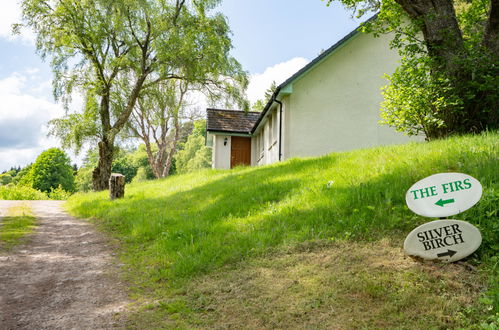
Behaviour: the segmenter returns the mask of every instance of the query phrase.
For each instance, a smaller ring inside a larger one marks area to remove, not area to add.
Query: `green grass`
[[[0,184],[0,200],[66,200],[70,197],[72,193],[64,191],[60,185],[58,188],[53,189],[49,192],[43,192],[33,188],[32,187],[10,184],[2,187]]]
[[[45,200],[49,199],[46,193],[42,192],[30,187],[24,186],[8,185],[6,186],[0,186],[0,200]]]
[[[228,171],[207,170],[157,181],[127,186],[125,199],[112,202],[108,200],[107,192],[75,195],[68,200],[68,208],[74,215],[97,218],[96,222],[122,243],[122,260],[130,267],[129,278],[137,289],[138,296],[162,297],[174,295],[201,276],[214,274],[225,267],[289,250],[308,242],[320,241],[332,244],[338,241],[373,242],[388,239],[396,246],[400,246],[407,233],[429,219],[414,215],[405,205],[405,193],[412,184],[425,177],[438,172],[462,172],[473,176],[483,184],[484,194],[479,204],[454,218],[471,222],[482,230],[483,242],[481,248],[467,260],[476,265],[487,264],[486,269],[492,269],[499,247],[499,225],[497,221],[499,190],[497,175],[499,168],[499,133],[490,133],[479,136],[466,136],[428,143],[383,147],[333,154],[319,158],[293,159],[269,166],[252,168],[240,168]],[[183,303],[173,309],[185,308],[184,316],[195,310],[192,304]],[[168,307],[162,310],[168,315],[174,314]]]
[[[35,224],[35,219],[32,214],[30,209],[27,205],[13,206],[8,211],[8,215],[0,219],[0,252],[8,252],[14,247],[20,244],[25,236],[32,232]]]

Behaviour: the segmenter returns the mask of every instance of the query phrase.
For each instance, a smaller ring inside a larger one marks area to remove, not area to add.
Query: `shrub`
[[[74,192],[75,187],[73,169],[70,163],[70,160],[64,152],[57,148],[52,148],[42,152],[33,165],[30,171],[32,178],[32,187],[41,191],[48,192],[60,186],[66,191]]]
[[[10,185],[6,186],[0,186],[0,200],[44,200],[48,199],[47,194],[27,186],[21,186]]]
[[[60,184],[56,189],[52,188],[50,192],[48,194],[49,198],[53,200],[67,200],[72,194],[73,193],[64,190]]]

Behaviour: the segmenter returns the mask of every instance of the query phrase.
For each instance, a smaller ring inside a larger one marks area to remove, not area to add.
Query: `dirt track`
[[[105,237],[95,231],[92,225],[86,222],[69,216],[61,210],[62,202],[50,201],[33,201],[28,202],[38,219],[37,228],[25,244],[6,254],[0,254],[0,329],[100,329],[119,328],[123,326],[123,312],[129,303],[123,284],[119,283],[117,276],[118,267]],[[5,215],[6,210],[12,205],[25,202],[0,201],[0,216]]]

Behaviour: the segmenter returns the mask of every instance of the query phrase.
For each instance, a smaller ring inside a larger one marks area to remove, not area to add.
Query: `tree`
[[[262,99],[257,100],[252,106],[252,110],[258,112],[262,112],[268,102],[272,97],[274,93],[277,88],[277,85],[275,81],[272,81],[272,82],[269,88],[265,91],[264,98]]]
[[[128,126],[134,137],[140,138],[144,144],[149,164],[156,178],[162,178],[167,176],[170,172],[175,154],[177,150],[177,144],[181,137],[181,120],[186,119],[186,97],[189,85],[187,81],[169,81],[158,85],[154,89],[146,90],[140,98],[133,112]]]
[[[68,156],[61,150],[57,148],[51,148],[41,153],[37,158],[30,170],[30,174],[32,182],[32,187],[43,192],[49,192],[54,189],[57,189],[59,186],[66,191],[73,192],[75,188],[73,170]]]
[[[31,169],[33,165],[34,164],[28,164],[27,166],[19,170],[18,174],[13,178],[13,183],[19,185],[28,186],[32,186]]]
[[[205,146],[206,124],[206,120],[199,120],[194,123],[194,129],[192,133],[188,138],[182,149],[177,152],[176,159],[177,173],[185,173],[204,168],[209,168],[211,165],[211,149]]]
[[[376,0],[372,1],[348,0],[338,0],[360,16],[368,12],[379,11],[377,18],[364,25],[365,30],[376,34],[390,32],[394,32],[395,36],[391,45],[399,50],[402,57],[402,64],[390,78],[391,84],[384,91],[386,101],[383,105],[384,122],[410,134],[415,134],[423,130],[429,139],[455,133],[478,132],[488,129],[496,129],[499,125],[497,113],[499,96],[497,87],[499,83],[499,2],[487,0]]]
[[[57,100],[62,100],[69,112],[64,118],[52,121],[52,134],[60,137],[65,147],[72,147],[78,151],[85,142],[98,142],[99,152],[99,162],[93,173],[93,190],[107,189],[114,153],[116,138],[128,121],[142,90],[170,79],[178,79],[209,84],[226,89],[243,107],[246,103],[240,96],[240,85],[245,89],[247,78],[239,63],[229,55],[231,44],[228,25],[224,16],[220,14],[210,15],[210,11],[218,4],[220,0],[152,0],[146,1],[110,0],[22,0],[22,15],[26,25],[34,29],[37,35],[37,48],[43,57],[52,56],[51,66],[55,74],[54,85],[54,94]],[[85,94],[85,103],[82,111],[70,112],[68,107],[73,93],[79,91]]]
[[[7,185],[11,183],[13,179],[12,175],[8,173],[2,173],[4,174],[0,174],[0,186],[3,185]]]

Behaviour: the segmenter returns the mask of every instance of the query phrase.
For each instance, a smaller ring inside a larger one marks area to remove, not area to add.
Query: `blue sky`
[[[232,54],[250,74],[250,85],[247,93],[250,100],[254,102],[261,97],[272,81],[282,82],[318,55],[323,50],[328,48],[356,27],[361,21],[351,19],[350,13],[337,4],[332,4],[329,8],[322,0],[225,0],[218,9],[228,17],[234,47]],[[61,105],[55,103],[52,97],[51,84],[52,75],[48,64],[43,62],[35,51],[33,33],[26,30],[22,36],[14,37],[10,35],[10,25],[19,20],[18,0],[2,0],[2,10],[0,14],[0,100],[0,171],[19,165],[23,166],[34,161],[39,152],[59,144],[54,138],[47,137],[47,122],[64,114]]]

